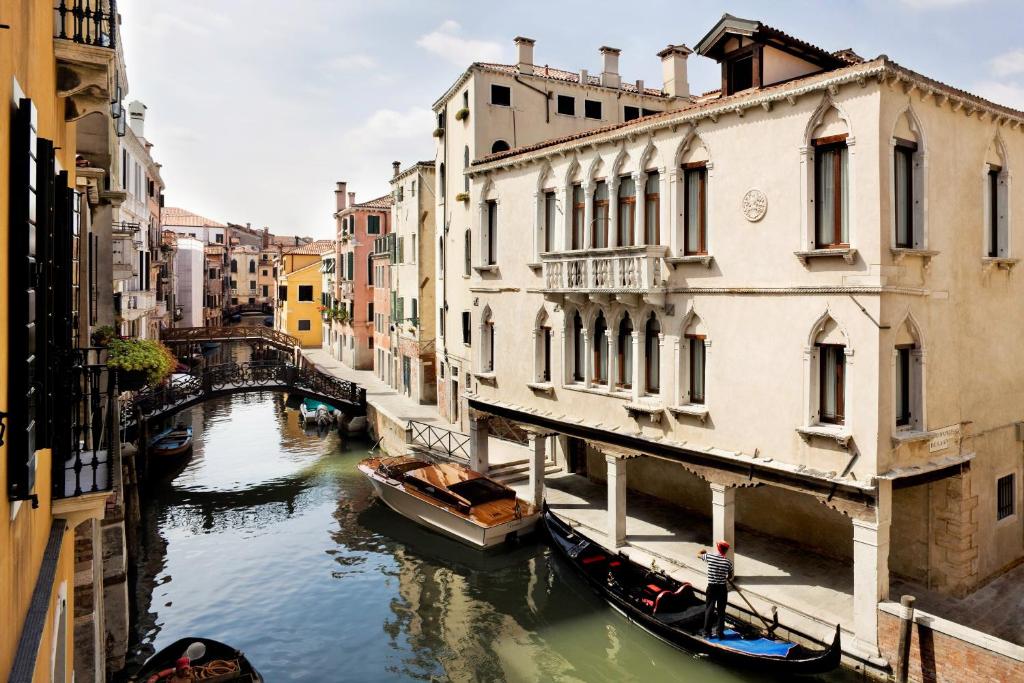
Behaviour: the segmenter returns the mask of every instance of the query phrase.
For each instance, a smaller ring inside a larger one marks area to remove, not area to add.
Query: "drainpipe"
[[[541,94],[545,99],[545,107],[546,123],[550,123],[550,110],[549,103],[552,96],[552,92],[543,90],[535,87],[521,80],[517,74],[514,78],[515,81],[529,89]]]

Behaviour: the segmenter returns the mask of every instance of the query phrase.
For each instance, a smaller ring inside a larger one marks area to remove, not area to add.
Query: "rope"
[[[240,666],[236,660],[212,660],[206,664],[192,667],[194,676],[194,680],[201,680],[208,679],[233,673],[240,670]]]

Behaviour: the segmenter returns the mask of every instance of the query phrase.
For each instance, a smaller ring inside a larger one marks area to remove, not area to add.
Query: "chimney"
[[[670,45],[658,53],[662,62],[663,76],[663,91],[670,97],[690,97],[687,75],[687,58],[693,51],[684,44],[679,45]]]
[[[355,198],[356,194],[354,191],[350,191],[349,193],[348,191],[348,205],[351,207],[355,205],[356,203]]]
[[[603,45],[600,49],[603,59],[603,63],[601,77],[601,85],[608,87],[618,88],[621,84],[621,79],[618,70],[619,57],[621,50]]]
[[[137,137],[144,138],[144,129],[146,106],[138,100],[134,100],[128,104],[129,118],[129,125]]]
[[[336,211],[340,212],[346,208],[346,182],[339,181],[336,184],[335,196],[336,194]]]
[[[392,161],[393,173],[393,177],[397,177],[400,173],[400,165],[401,167],[400,161]]]
[[[579,80],[580,84],[585,86],[589,84],[589,75],[587,69],[581,69],[580,71]]]
[[[518,36],[513,39],[517,49],[517,68],[520,73],[527,74],[534,74],[533,63],[533,52],[535,43],[534,39]]]

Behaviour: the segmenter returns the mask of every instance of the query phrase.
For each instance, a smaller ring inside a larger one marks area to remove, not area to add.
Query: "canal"
[[[285,681],[750,681],[760,678],[723,669],[679,651],[642,632],[600,601],[541,542],[484,555],[420,528],[374,502],[369,486],[355,468],[371,444],[304,432],[281,394],[239,395],[198,405],[179,416],[195,428],[194,454],[182,470],[168,472],[147,487],[134,581],[133,634],[129,667],[181,637],[201,634],[242,648],[270,682]],[[840,674],[828,680],[852,680]]]

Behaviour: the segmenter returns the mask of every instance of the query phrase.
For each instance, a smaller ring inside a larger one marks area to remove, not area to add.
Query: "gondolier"
[[[724,637],[726,609],[728,593],[728,582],[733,576],[734,570],[732,561],[727,557],[730,546],[728,542],[721,540],[716,543],[716,552],[709,552],[705,549],[701,550],[698,555],[707,564],[708,580],[706,599],[703,635],[710,635],[713,616],[717,613],[714,636],[720,639]]]

